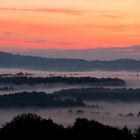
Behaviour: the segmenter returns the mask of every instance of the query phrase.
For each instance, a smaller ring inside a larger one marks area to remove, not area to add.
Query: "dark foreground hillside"
[[[0,139],[27,139],[42,139],[44,140],[57,138],[58,139],[82,139],[89,140],[87,139],[98,140],[139,140],[140,138],[140,129],[136,130],[135,130],[134,134],[130,133],[132,132],[126,128],[122,129],[115,128],[108,126],[103,125],[95,121],[94,120],[90,121],[86,119],[77,119],[74,124],[74,125],[65,128],[61,125],[59,125],[55,123],[50,119],[48,120],[44,119],[34,114],[29,114],[31,113],[27,114],[23,114],[16,117],[10,122],[4,125],[0,130]]]

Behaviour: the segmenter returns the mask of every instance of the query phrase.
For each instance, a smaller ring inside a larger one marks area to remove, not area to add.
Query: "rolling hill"
[[[22,55],[0,52],[0,68],[16,68],[33,69],[37,70],[56,71],[83,71],[102,70],[120,70],[135,71],[139,71],[140,69],[140,62],[139,60],[129,59],[121,59],[106,61],[98,60],[94,60],[90,61],[82,59],[74,59],[56,58],[47,58],[31,56]]]

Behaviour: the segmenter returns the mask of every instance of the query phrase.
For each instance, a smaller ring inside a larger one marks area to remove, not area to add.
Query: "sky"
[[[128,47],[140,44],[140,10],[139,6],[140,4],[140,0],[0,0],[0,50],[13,51],[43,50],[50,49],[59,49],[63,50],[76,49],[88,49],[122,47]]]

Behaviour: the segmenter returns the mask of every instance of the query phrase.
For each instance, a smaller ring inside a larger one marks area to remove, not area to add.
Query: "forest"
[[[13,120],[9,122],[5,124],[4,124],[0,130],[0,139],[50,139],[48,138],[55,139],[53,138],[62,139],[83,139],[88,140],[86,139],[103,140],[140,140],[140,128],[135,129],[132,133],[127,127],[122,128],[122,129],[114,127],[104,125],[93,120],[88,120],[84,118],[77,118],[74,123],[73,125],[65,127],[63,125],[55,123],[50,119],[45,119],[35,114],[28,113],[24,113],[22,114],[17,116],[12,119]]]
[[[0,76],[0,84],[12,84],[19,85],[26,84],[30,85],[41,84],[53,84],[60,83],[73,85],[74,84],[88,84],[96,86],[98,85],[99,86],[123,86],[125,85],[125,81],[121,79],[117,78],[103,78],[87,77],[64,77],[60,76],[46,77],[36,77],[21,75],[17,75],[19,76]]]
[[[65,90],[57,91],[51,94],[49,94],[45,92],[39,92],[35,91],[31,92],[25,92],[25,91],[17,93],[0,95],[0,108],[19,108],[38,107],[44,108],[53,107],[84,107],[86,106],[84,102],[85,101],[106,101],[113,102],[117,101],[128,102],[139,102],[140,100],[140,89],[133,89],[119,88],[113,89],[107,88],[98,87],[94,88],[85,88],[73,89],[69,89]]]

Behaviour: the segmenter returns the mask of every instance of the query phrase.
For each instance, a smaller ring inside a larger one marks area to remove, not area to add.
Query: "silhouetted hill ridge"
[[[47,58],[31,56],[27,56],[15,54],[6,53],[4,52],[0,52],[0,67],[3,68],[19,68],[32,69],[39,70],[58,71],[83,71],[102,70],[122,70],[135,71],[139,71],[140,69],[140,61],[138,60],[130,59],[124,58],[126,59],[121,59],[106,61],[94,60],[90,61],[82,59],[74,59],[56,58]]]
[[[43,119],[35,114],[27,113],[29,114],[22,114],[15,117],[14,117],[12,121],[4,125],[0,130],[0,138],[3,139],[17,139],[21,138],[24,139],[50,139],[48,138],[55,139],[75,139],[90,139],[101,140],[105,139],[110,140],[139,140],[139,136],[140,132],[139,133],[140,128],[136,129],[134,134],[127,128],[120,129],[108,126],[106,126],[97,122],[93,120],[90,121],[84,118],[82,119],[78,118],[72,126],[68,127],[64,127],[55,123],[50,119],[49,120],[45,119]]]

